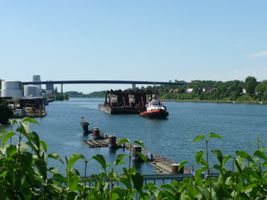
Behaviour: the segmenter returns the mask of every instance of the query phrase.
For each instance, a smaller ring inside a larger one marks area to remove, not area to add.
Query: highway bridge
[[[175,86],[184,85],[187,83],[182,81],[178,82],[172,82],[154,81],[143,81],[125,80],[58,80],[56,81],[40,81],[32,82],[34,81],[26,82],[22,82],[22,84],[27,85],[33,85],[52,84],[60,84],[61,86],[61,91],[63,94],[63,85],[66,84],[131,84],[133,89],[135,89],[137,84],[140,85],[171,85]]]

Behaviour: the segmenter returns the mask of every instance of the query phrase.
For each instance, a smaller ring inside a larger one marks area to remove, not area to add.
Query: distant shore
[[[221,103],[238,104],[255,104],[266,105],[267,103],[267,101],[239,101],[223,100],[194,100],[190,99],[186,100],[186,99],[181,100],[167,99],[162,99],[162,101],[171,102],[184,102],[201,103]]]
[[[173,99],[167,99],[161,98],[162,101],[167,102],[182,102],[187,103],[185,102],[198,103],[219,103],[236,104],[255,104],[266,105],[267,103],[267,101],[249,101],[240,101],[222,100],[202,100],[194,99],[196,100],[188,99],[179,99],[181,100]],[[89,96],[91,97],[83,96],[70,96],[70,98],[85,98],[100,99],[104,99],[104,97],[97,97]]]

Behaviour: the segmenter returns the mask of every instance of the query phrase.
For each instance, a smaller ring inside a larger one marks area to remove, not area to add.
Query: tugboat
[[[154,99],[150,101],[149,101],[146,106],[146,110],[140,113],[139,115],[142,117],[146,117],[152,119],[166,119],[169,114],[167,111],[167,108],[161,103],[159,99]]]

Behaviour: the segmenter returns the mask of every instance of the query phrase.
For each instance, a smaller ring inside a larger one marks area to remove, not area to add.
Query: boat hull
[[[138,114],[138,113],[137,109],[134,108],[121,106],[113,107],[109,105],[107,105],[99,104],[98,107],[100,110],[109,114]]]
[[[143,117],[149,118],[152,119],[166,119],[168,117],[169,113],[167,111],[163,110],[148,110],[150,111],[145,111],[140,113],[140,116]]]

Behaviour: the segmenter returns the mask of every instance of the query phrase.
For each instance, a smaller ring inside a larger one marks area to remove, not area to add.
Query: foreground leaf
[[[134,188],[138,191],[140,192],[142,190],[144,178],[143,177],[140,173],[135,173],[137,174],[132,175],[132,179],[134,184]]]
[[[104,157],[102,156],[104,155],[98,154],[92,157],[92,158],[96,160],[97,162],[98,160],[98,162],[106,172],[107,165],[108,166]]]
[[[30,123],[34,124],[39,125],[39,124],[35,119],[28,117],[25,118],[21,121],[24,123]]]
[[[142,147],[145,147],[143,142],[140,140],[135,140],[134,143]]]
[[[77,161],[81,159],[84,159],[84,156],[81,154],[73,154],[68,160],[67,165],[67,169],[70,170]]]
[[[15,135],[15,133],[13,132],[9,132],[5,134],[2,139],[2,143],[3,145],[6,144],[7,141]]]
[[[202,140],[205,138],[205,135],[203,134],[196,136],[192,142],[193,144]]]
[[[203,160],[204,152],[205,151],[199,151],[195,154],[195,158],[197,163],[201,163],[201,160]]]
[[[117,166],[121,164],[125,164],[126,163],[124,159],[125,158],[128,156],[125,154],[119,154],[116,158],[115,162],[114,163],[115,166]]]
[[[208,134],[208,137],[211,138],[216,138],[221,139],[223,137],[220,135],[212,132]]]
[[[130,140],[127,138],[121,138],[120,140],[119,138],[118,144],[121,144],[130,143]]]

